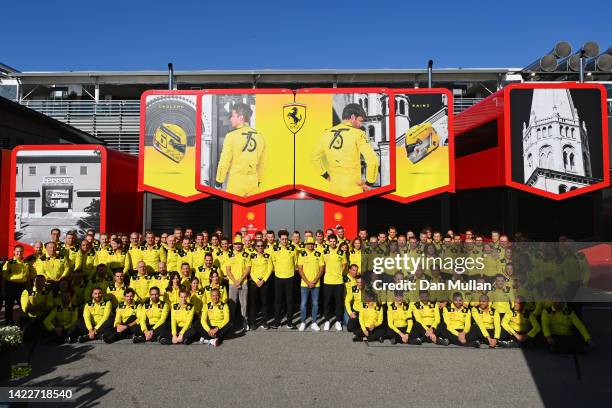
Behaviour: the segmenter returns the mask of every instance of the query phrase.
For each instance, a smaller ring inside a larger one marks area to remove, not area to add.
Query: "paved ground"
[[[29,360],[34,370],[30,378],[10,385],[67,385],[80,387],[78,406],[125,407],[197,406],[202,407],[279,407],[432,406],[509,407],[607,405],[612,401],[609,372],[612,362],[612,313],[608,310],[589,310],[585,319],[596,334],[599,346],[588,356],[550,355],[544,351],[461,349],[456,347],[370,345],[351,343],[349,333],[275,332],[258,331],[228,341],[216,349],[202,345],[180,346],[162,346],[158,344],[135,345],[124,341],[110,346],[102,343],[55,347],[39,344],[21,354],[21,360]]]

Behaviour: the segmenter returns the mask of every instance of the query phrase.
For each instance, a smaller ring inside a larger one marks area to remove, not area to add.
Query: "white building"
[[[566,89],[535,89],[533,93],[529,123],[523,123],[523,151],[524,181],[527,185],[550,192],[561,193],[593,183],[591,168],[588,138],[588,132],[585,122],[580,120],[577,110],[574,106],[570,92]]]

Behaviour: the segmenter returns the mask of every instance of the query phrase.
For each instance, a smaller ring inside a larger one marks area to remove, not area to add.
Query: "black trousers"
[[[88,335],[89,332],[84,321],[81,317],[68,331],[67,335],[72,341],[76,341],[79,336]],[[102,325],[97,332],[96,339],[101,339],[104,334],[113,329],[113,320],[110,316]]]
[[[459,337],[449,332],[445,324],[443,323],[442,322],[438,328],[438,336],[439,336],[448,340],[452,344],[463,346],[467,345],[467,333],[466,336],[466,344],[461,343],[458,338]],[[462,330],[458,330],[458,332],[462,332]]]
[[[248,301],[249,299],[249,324],[251,328],[255,328],[258,313],[261,309],[263,322],[266,323],[269,317],[268,294],[269,282],[265,282],[260,288],[250,279],[249,284]]]
[[[158,328],[153,330],[153,334],[152,341],[156,341],[160,338],[164,338],[171,339],[172,337],[170,326],[170,322],[166,321]],[[139,324],[135,331],[135,336],[140,336],[144,337],[144,334]],[[147,325],[147,330],[151,330],[153,326],[151,325]]]
[[[420,323],[416,322],[415,322],[412,329],[411,334],[415,336],[420,338],[423,342],[427,342],[431,343],[432,342],[430,338],[426,336],[426,328],[421,325]],[[437,334],[436,329],[433,329],[434,334],[438,335]]]
[[[13,307],[16,301],[21,309],[20,300],[22,292],[26,289],[26,283],[16,283],[8,281],[4,281],[5,287],[5,317],[7,325],[14,325],[15,321],[13,315]],[[0,304],[1,307],[1,301]]]
[[[104,341],[109,344],[113,343],[120,340],[132,338],[137,332],[140,329],[138,324],[130,327],[128,326],[123,332],[118,332],[116,327],[110,327],[107,331],[103,336]],[[128,325],[137,320],[137,316],[132,316],[123,324]]]
[[[587,345],[583,338],[578,332],[571,335],[551,335],[555,341],[555,345],[550,347],[551,352],[556,353],[583,353],[585,350]]]
[[[336,321],[342,323],[344,315],[343,313],[344,303],[344,284],[324,284],[323,287],[324,303],[324,307],[325,319],[329,322],[334,315],[336,317]],[[333,307],[331,306],[333,301]]]
[[[294,303],[293,305],[294,289],[294,281],[293,277],[284,279],[282,278],[275,277],[274,291],[275,305],[275,314],[274,321],[275,325],[280,326],[282,318],[282,308],[284,303],[286,310],[287,324],[292,324]]]
[[[381,326],[374,328],[371,332],[370,330],[367,339],[369,341],[377,341],[381,338],[385,338],[386,333],[386,329],[385,327],[381,325]],[[365,337],[363,332],[359,324],[358,324],[356,328],[353,330],[354,335],[360,338],[361,338]]]
[[[361,331],[359,320],[359,314],[360,313],[356,312],[356,316],[354,319],[349,317],[349,319],[346,326],[348,331],[355,333],[357,329],[358,330]]]
[[[35,339],[39,339],[46,336],[48,334],[46,329],[44,326],[44,316],[38,317],[31,317],[24,315],[21,319],[21,324],[23,328],[23,341],[26,342],[32,341]]]
[[[407,332],[407,326],[405,327],[398,327],[398,330],[402,333],[407,334],[405,333],[409,334],[408,344],[416,344],[417,340],[420,336],[414,334],[414,330],[410,331],[412,332]],[[397,343],[403,343],[403,341],[399,334],[394,331],[390,328],[387,327],[386,332],[386,338],[389,339],[395,339]]]
[[[471,327],[470,331],[466,336],[466,341],[470,342],[473,341],[478,341],[483,344],[487,344],[488,346],[488,341],[484,335],[482,333],[480,329],[476,324],[475,326]],[[494,329],[487,329],[488,335],[489,337],[494,338]]]
[[[194,320],[194,323],[188,328],[183,336],[183,344],[188,345],[199,339],[200,330],[201,326],[199,322]],[[177,334],[182,330],[179,326]],[[172,335],[171,330],[170,333],[171,337],[169,338],[171,341]]]
[[[219,339],[221,342],[230,332],[232,327],[232,323],[228,322],[226,325],[219,329],[214,337],[209,335],[209,333],[204,329],[202,325],[198,322],[198,324],[199,336],[209,340],[214,339]],[[216,326],[212,326],[211,328],[216,328]]]

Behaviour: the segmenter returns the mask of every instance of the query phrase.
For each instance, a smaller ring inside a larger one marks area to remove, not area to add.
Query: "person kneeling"
[[[67,334],[69,329],[77,322],[78,316],[78,308],[72,302],[73,291],[69,290],[62,293],[61,298],[61,304],[55,306],[44,320],[44,325],[48,332],[51,338],[51,341],[55,341],[71,343],[72,342],[70,338]]]
[[[124,293],[124,301],[119,303],[115,312],[114,327],[101,337],[106,343],[111,344],[120,340],[130,338],[135,334],[138,327],[138,314],[139,310],[134,298],[136,295],[135,289],[129,288]]]
[[[220,301],[220,295],[219,290],[213,289],[211,293],[211,301],[203,309],[201,319],[201,343],[208,343],[215,347],[220,345],[224,338],[229,332],[231,328],[229,306],[225,303]]]
[[[554,353],[583,353],[587,350],[591,343],[591,338],[589,332],[573,310],[568,307],[566,303],[562,302],[554,302],[551,307],[544,310],[541,317],[542,323],[542,331],[545,338],[550,347],[550,351]]]

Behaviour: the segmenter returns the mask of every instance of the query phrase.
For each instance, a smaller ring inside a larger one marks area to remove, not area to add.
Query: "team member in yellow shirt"
[[[195,309],[189,302],[189,297],[188,290],[181,288],[179,291],[179,303],[172,304],[171,315],[171,329],[172,337],[171,344],[190,344],[197,339],[199,333],[193,324]],[[162,338],[159,343],[165,344],[169,344],[168,339]]]
[[[169,285],[170,281],[170,276],[167,270],[165,262],[161,261],[160,260],[158,268],[158,273],[154,274],[150,282],[151,286],[157,286],[159,290],[159,294],[163,300],[166,289]]]
[[[69,264],[65,257],[59,255],[56,250],[56,244],[53,242],[49,242],[45,245],[46,255],[41,256],[34,264],[36,274],[45,276],[47,284],[51,284],[52,286],[58,282],[60,278],[69,276],[70,269]]]
[[[181,278],[178,272],[171,272],[169,275],[169,282],[164,294],[164,301],[171,306],[176,303],[179,303],[180,299],[179,295],[181,287],[187,289],[181,285]]]
[[[363,296],[364,294],[364,285],[362,276],[359,274],[355,276],[353,285],[352,285],[346,289],[345,302],[345,311],[347,315],[346,323],[347,331],[352,332],[359,328],[359,314],[363,306],[364,300]]]
[[[591,343],[591,337],[587,329],[575,313],[568,305],[562,302],[553,302],[551,306],[543,310],[541,317],[543,334],[552,352],[557,353],[581,353],[586,352]]]
[[[248,125],[252,115],[251,107],[243,103],[235,103],[231,109],[230,122],[233,130],[226,134],[218,164],[215,180],[217,187],[221,187],[229,173],[226,190],[229,193],[244,197],[258,193],[262,177],[263,166],[265,162],[264,157],[266,148],[265,137]]]
[[[101,264],[96,267],[96,274],[88,282],[87,287],[85,291],[85,296],[84,301],[91,301],[91,295],[93,288],[97,287],[101,288],[103,292],[103,296],[105,296],[108,287],[113,280],[113,278],[108,276],[107,269],[105,264]]]
[[[179,248],[177,252],[178,254],[177,265],[181,265],[185,263],[189,265],[191,272],[195,271],[193,254],[192,245],[191,241],[187,238],[183,238],[181,242],[181,248]]]
[[[171,339],[170,324],[168,320],[168,316],[170,312],[169,304],[160,299],[160,290],[156,286],[152,286],[149,292],[149,299],[140,305],[139,316],[139,325],[136,329],[135,335],[133,339],[133,343],[142,343],[148,341],[157,341],[162,338]]]
[[[102,336],[105,343],[110,344],[120,340],[133,337],[136,333],[139,323],[139,309],[135,299],[136,294],[133,288],[128,288],[125,292],[124,297],[124,301],[119,303],[115,310],[115,314],[114,325]]]
[[[65,242],[63,246],[63,256],[67,259],[70,271],[72,272],[74,269],[79,250],[79,246],[77,245],[76,238],[76,234],[73,230],[66,233]]]
[[[329,181],[328,191],[341,196],[348,196],[360,193],[372,188],[378,176],[379,162],[375,152],[372,148],[365,133],[361,128],[366,115],[362,107],[357,104],[352,103],[345,106],[342,113],[342,123],[335,126],[325,131],[312,154],[312,160],[315,167],[321,176]],[[362,182],[361,171],[361,159],[362,155],[366,163],[366,180]]]
[[[155,236],[153,232],[147,231],[145,234],[146,243],[140,247],[140,259],[146,263],[147,274],[154,274],[158,272],[159,261],[167,262],[167,258],[166,249],[160,244],[155,244]],[[171,270],[167,265],[169,272]]]
[[[249,326],[254,330],[257,326],[257,319],[258,311],[262,312],[262,328],[266,330],[269,329],[268,320],[269,316],[268,297],[268,292],[270,285],[268,282],[273,270],[273,263],[270,254],[265,251],[265,242],[261,239],[257,239],[254,245],[255,253],[251,254],[251,268],[249,284]]]
[[[298,271],[301,278],[301,293],[300,316],[300,324],[298,328],[299,331],[305,331],[306,325],[308,298],[310,297],[312,301],[311,328],[315,332],[321,330],[317,324],[320,282],[325,267],[321,253],[315,250],[315,242],[313,237],[308,237],[305,241],[305,249],[301,251],[298,260]]]
[[[13,258],[2,265],[2,277],[5,294],[5,313],[7,325],[13,325],[15,321],[13,315],[13,308],[16,301],[19,305],[20,296],[26,288],[29,280],[33,272],[29,263],[24,259],[23,254],[24,248],[20,245],[16,245],[13,252]]]
[[[196,234],[195,239],[195,244],[192,251],[192,262],[191,267],[197,272],[199,268],[205,265],[205,256],[210,253],[210,249],[207,243],[205,243],[203,234]],[[200,280],[202,285],[205,283]]]
[[[513,307],[510,313],[506,313],[501,321],[502,331],[499,343],[500,347],[512,347],[516,346],[523,347],[533,345],[537,341],[538,335],[541,331],[541,327],[539,323],[536,315],[533,311],[526,308],[522,296],[516,296]]]
[[[99,287],[93,287],[91,294],[91,301],[87,302],[84,307],[82,320],[78,320],[76,324],[69,330],[68,334],[72,341],[78,340],[80,344],[91,340],[101,339],[103,334],[105,334],[107,330],[112,329],[113,322],[110,318],[112,310],[112,304],[108,301],[104,300],[103,295],[103,290]]]
[[[78,308],[72,301],[73,292],[69,290],[62,293],[61,298],[61,303],[53,307],[50,312],[44,320],[44,325],[49,335],[56,341],[72,343],[67,334],[69,329],[75,324],[78,318]]]
[[[336,316],[335,328],[338,332],[342,330],[344,298],[344,271],[346,268],[348,255],[337,247],[337,237],[333,234],[328,237],[329,247],[323,251],[323,263],[325,266],[325,273],[323,277],[324,293],[325,322],[323,328],[324,331],[329,331],[332,317]],[[334,306],[332,309],[332,302]]]
[[[96,271],[96,263],[95,265],[96,254],[95,250],[92,248],[92,244],[87,240],[83,240],[80,244],[80,249],[76,257],[75,262],[74,270],[80,270],[84,276],[86,280],[92,279],[95,275]]]
[[[211,302],[207,303],[203,309],[200,323],[201,325],[201,343],[205,343],[207,342],[214,347],[218,347],[231,329],[229,306],[220,300],[220,295],[218,289],[213,289],[211,293]]]
[[[203,259],[203,264],[198,267],[195,271],[195,275],[199,280],[202,287],[207,287],[210,283],[210,274],[213,270],[217,270],[213,263],[213,257],[211,253],[206,253]]]
[[[229,298],[230,314],[235,318],[237,303],[240,302],[240,314],[242,318],[242,323],[247,332],[250,328],[247,320],[248,284],[248,277],[251,271],[251,263],[250,254],[244,251],[243,241],[241,236],[237,235],[234,240],[233,246],[233,250],[229,256],[225,271],[229,281]]]
[[[371,293],[367,292],[363,295],[365,299],[359,314],[359,326],[354,332],[355,335],[352,341],[361,341],[365,340],[370,341],[378,341],[382,343],[384,341],[385,331],[383,326],[384,314],[382,306],[375,301],[375,295]]]
[[[49,311],[53,306],[53,294],[46,286],[46,280],[44,275],[37,275],[34,279],[32,290],[24,290],[21,295],[20,304],[25,316],[21,319],[24,324],[23,333],[24,341],[28,341],[33,338],[37,337],[43,330],[43,320]]]
[[[468,307],[463,304],[463,297],[459,292],[453,294],[452,299],[452,303],[446,306],[443,310],[443,325],[438,329],[439,336],[449,341],[450,343],[462,346],[468,345],[467,336],[471,328],[471,313]]]
[[[210,277],[210,281],[211,279],[210,285],[204,288],[204,295],[202,299],[204,304],[211,302],[211,296],[212,290],[216,289],[219,290],[221,302],[227,303],[228,296],[226,288],[221,284],[220,277],[219,273],[216,270],[211,272]]]
[[[126,276],[132,267],[129,253],[129,249],[123,248],[120,239],[116,238],[110,241],[110,250],[108,255],[106,258],[106,264],[108,269],[109,275],[114,275],[115,270],[121,270]]]
[[[498,344],[501,334],[501,324],[500,315],[496,310],[491,307],[488,296],[485,294],[479,296],[479,305],[472,308],[472,316],[477,327],[473,327],[468,334],[467,337],[468,344],[474,347],[480,347],[480,344],[486,344],[491,348],[495,348]]]
[[[114,281],[107,286],[106,292],[106,296],[107,300],[110,300],[115,309],[120,303],[124,301],[125,292],[128,288],[124,281],[124,275],[121,269],[114,272]]]
[[[272,256],[275,278],[275,316],[274,321],[271,327],[275,329],[281,325],[283,302],[285,306],[287,319],[287,327],[290,329],[296,329],[292,322],[293,312],[294,277],[297,260],[297,249],[293,244],[289,242],[289,232],[282,229],[279,233],[279,243],[274,245],[272,252]]]
[[[181,249],[176,247],[176,239],[174,235],[169,235],[166,239],[166,260],[167,268],[170,273],[175,271],[180,272],[180,265],[181,267],[180,258],[182,253],[183,253]]]
[[[418,345],[422,344],[421,338],[413,333],[412,329],[414,324],[413,313],[413,307],[404,300],[405,295],[401,292],[396,292],[394,295],[394,301],[388,304],[387,311],[387,323],[388,327],[387,332],[387,337],[393,345],[397,343]]]
[[[143,302],[147,300],[149,292],[149,290],[152,285],[153,280],[153,276],[147,274],[146,269],[145,263],[141,260],[137,265],[137,275],[133,277],[130,281],[130,288],[134,289],[138,302]]]

